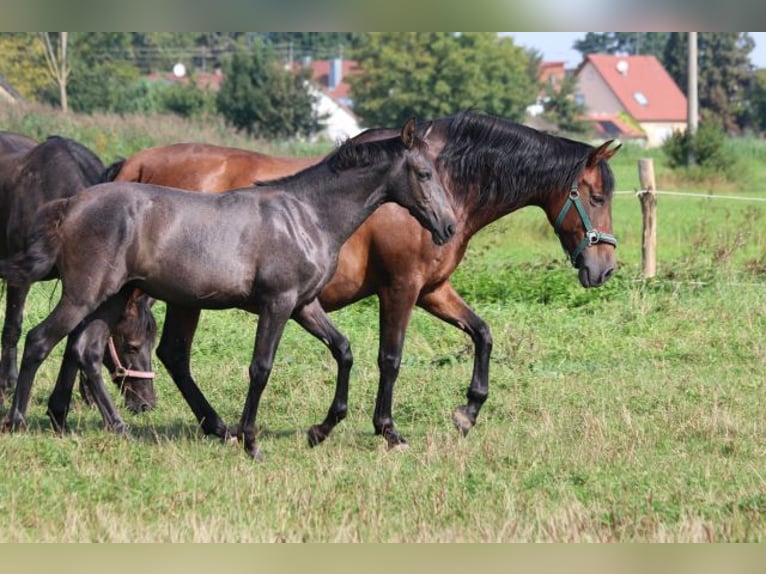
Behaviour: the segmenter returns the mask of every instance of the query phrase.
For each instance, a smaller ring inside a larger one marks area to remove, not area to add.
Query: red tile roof
[[[341,80],[338,86],[331,90],[328,89],[331,60],[316,60],[311,62],[312,72],[314,82],[322,88],[332,98],[336,100],[340,98],[347,98],[350,93],[350,85],[345,81],[348,77],[359,72],[357,62],[352,60],[342,60],[341,74]]]
[[[638,121],[687,121],[687,99],[657,58],[651,55],[639,56],[619,56],[599,54],[588,55],[581,67],[590,62],[602,77],[629,114]]]

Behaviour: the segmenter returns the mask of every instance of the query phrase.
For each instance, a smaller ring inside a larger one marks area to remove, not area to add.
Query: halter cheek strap
[[[576,262],[581,253],[589,246],[599,243],[608,243],[616,248],[617,242],[615,236],[598,230],[593,227],[581,201],[579,196],[577,180],[572,185],[569,195],[562,208],[554,224],[554,230],[558,236],[565,251],[568,251],[564,243],[560,233],[563,221],[571,206],[574,206],[579,215],[585,231],[584,237],[572,252],[569,254],[572,265],[576,267]]]
[[[151,379],[155,377],[154,371],[138,371],[126,368],[122,364],[117,353],[112,336],[108,340],[108,348],[113,362],[115,366],[115,369],[111,376],[114,381],[121,380],[127,377],[142,379]]]

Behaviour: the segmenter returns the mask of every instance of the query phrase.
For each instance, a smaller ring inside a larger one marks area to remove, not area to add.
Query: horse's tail
[[[9,284],[27,286],[34,282],[54,276],[53,272],[62,244],[60,233],[60,225],[68,210],[69,199],[58,199],[47,203],[38,211],[28,236],[25,250],[16,254],[5,260],[0,260],[0,277],[6,280]]]
[[[99,183],[113,182],[119,174],[126,161],[126,158],[121,158],[108,166],[103,172]]]

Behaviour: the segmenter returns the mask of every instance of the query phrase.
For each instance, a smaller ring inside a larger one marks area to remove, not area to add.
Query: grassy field
[[[132,430],[128,439],[103,432],[97,412],[76,399],[70,418],[72,433],[56,437],[43,412],[58,366],[59,349],[46,361],[36,379],[26,432],[0,436],[0,541],[484,541],[763,541],[766,537],[766,235],[766,203],[659,196],[658,278],[640,279],[640,211],[638,201],[629,194],[614,197],[614,222],[620,267],[613,279],[600,290],[582,290],[541,211],[530,207],[493,224],[477,236],[453,278],[458,290],[490,324],[494,335],[490,395],[475,429],[462,440],[449,421],[454,407],[462,403],[473,363],[469,338],[419,311],[413,316],[395,396],[394,417],[411,445],[407,452],[390,452],[372,430],[371,418],[377,383],[377,302],[371,299],[332,314],[337,324],[350,337],[355,356],[348,417],[323,446],[309,449],[304,430],[323,417],[332,395],[334,364],[326,350],[292,323],[286,331],[259,414],[264,462],[256,465],[240,450],[203,437],[165,370],[157,363],[159,408],[142,416],[123,413]],[[256,319],[240,311],[204,312],[193,355],[193,368],[200,385],[228,423],[238,422],[247,386],[247,371]],[[57,299],[53,282],[34,286],[24,328],[40,322]],[[636,150],[627,149],[613,160],[620,190],[637,188]],[[766,161],[756,152],[747,161],[754,174],[747,192],[728,189],[721,195],[766,196],[756,185],[766,172]],[[154,307],[161,323],[163,306]]]

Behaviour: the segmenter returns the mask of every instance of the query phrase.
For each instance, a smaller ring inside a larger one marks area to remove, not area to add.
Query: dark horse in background
[[[550,135],[489,115],[468,112],[436,120],[426,139],[429,151],[459,219],[457,235],[448,245],[436,246],[407,211],[391,203],[381,207],[352,235],[341,250],[337,270],[318,298],[326,311],[335,310],[372,295],[378,295],[380,342],[378,358],[380,377],[373,421],[375,432],[384,436],[390,446],[405,444],[392,419],[393,387],[399,372],[406,329],[415,305],[467,333],[475,345],[474,366],[466,403],[454,412],[454,424],[465,435],[475,423],[488,394],[489,364],[492,341],[488,325],[466,304],[448,280],[463,257],[471,236],[500,217],[532,204],[543,209],[578,271],[583,287],[603,285],[615,268],[615,242],[612,236],[611,204],[614,179],[607,161],[619,148],[608,141],[599,147]],[[178,144],[145,150],[109,167],[115,180],[143,182],[214,193],[289,174],[316,162],[317,158],[280,158],[243,150],[199,144]],[[191,379],[189,351],[197,325],[198,314],[167,314],[165,321],[177,324],[178,340],[161,339],[158,349]],[[357,143],[393,136],[391,129],[372,129],[354,138]],[[215,411],[207,410],[203,431],[225,428]]]
[[[120,182],[97,185],[68,199],[51,202],[39,211],[25,253],[0,262],[0,275],[13,284],[28,284],[58,268],[62,283],[62,297],[50,315],[27,335],[16,392],[2,426],[12,429],[22,427],[36,370],[57,342],[83,324],[87,335],[92,324],[103,323],[102,346],[134,288],[167,302],[168,315],[198,317],[200,309],[244,308],[259,315],[250,375],[250,385],[238,431],[248,455],[259,458],[255,437],[256,414],[284,327],[291,317],[329,348],[338,365],[335,394],[325,420],[308,431],[311,445],[321,442],[345,415],[352,358],[349,341],[335,328],[316,298],[336,270],[338,253],[348,238],[383,202],[396,202],[414,216],[436,243],[443,244],[455,234],[454,214],[427,150],[427,144],[415,135],[415,120],[408,121],[398,136],[365,143],[347,142],[325,160],[293,176],[257,186],[214,195],[198,194],[156,186]],[[159,354],[185,398],[196,407],[207,400],[173,357],[172,347]],[[62,407],[58,415],[65,417],[74,379],[58,379],[51,401]],[[101,392],[105,389],[93,357],[78,357]],[[183,332],[173,331],[174,325],[165,321],[162,338],[183,344]],[[207,412],[194,410],[201,423],[208,425]],[[65,419],[53,420],[62,429]]]
[[[35,141],[22,135],[9,132],[0,132],[0,257],[7,258],[26,249],[27,232],[38,209],[51,200],[70,196],[100,181],[106,169],[99,158],[84,146],[71,139],[55,136],[38,145]],[[122,385],[126,404],[131,411],[138,412],[153,407],[156,401],[151,378],[151,356],[156,334],[156,325],[149,307],[152,301],[148,296],[136,294],[130,301],[116,330],[110,347],[114,350],[105,356],[105,363],[117,382]],[[24,307],[30,285],[7,285],[6,308],[2,337],[2,358],[0,362],[0,407],[5,391],[15,386],[17,378],[17,346],[21,333]],[[106,423],[112,425],[115,413],[103,411],[104,405],[98,404]],[[93,248],[89,245],[78,245],[86,253]],[[56,277],[55,270],[42,279],[50,279]]]

